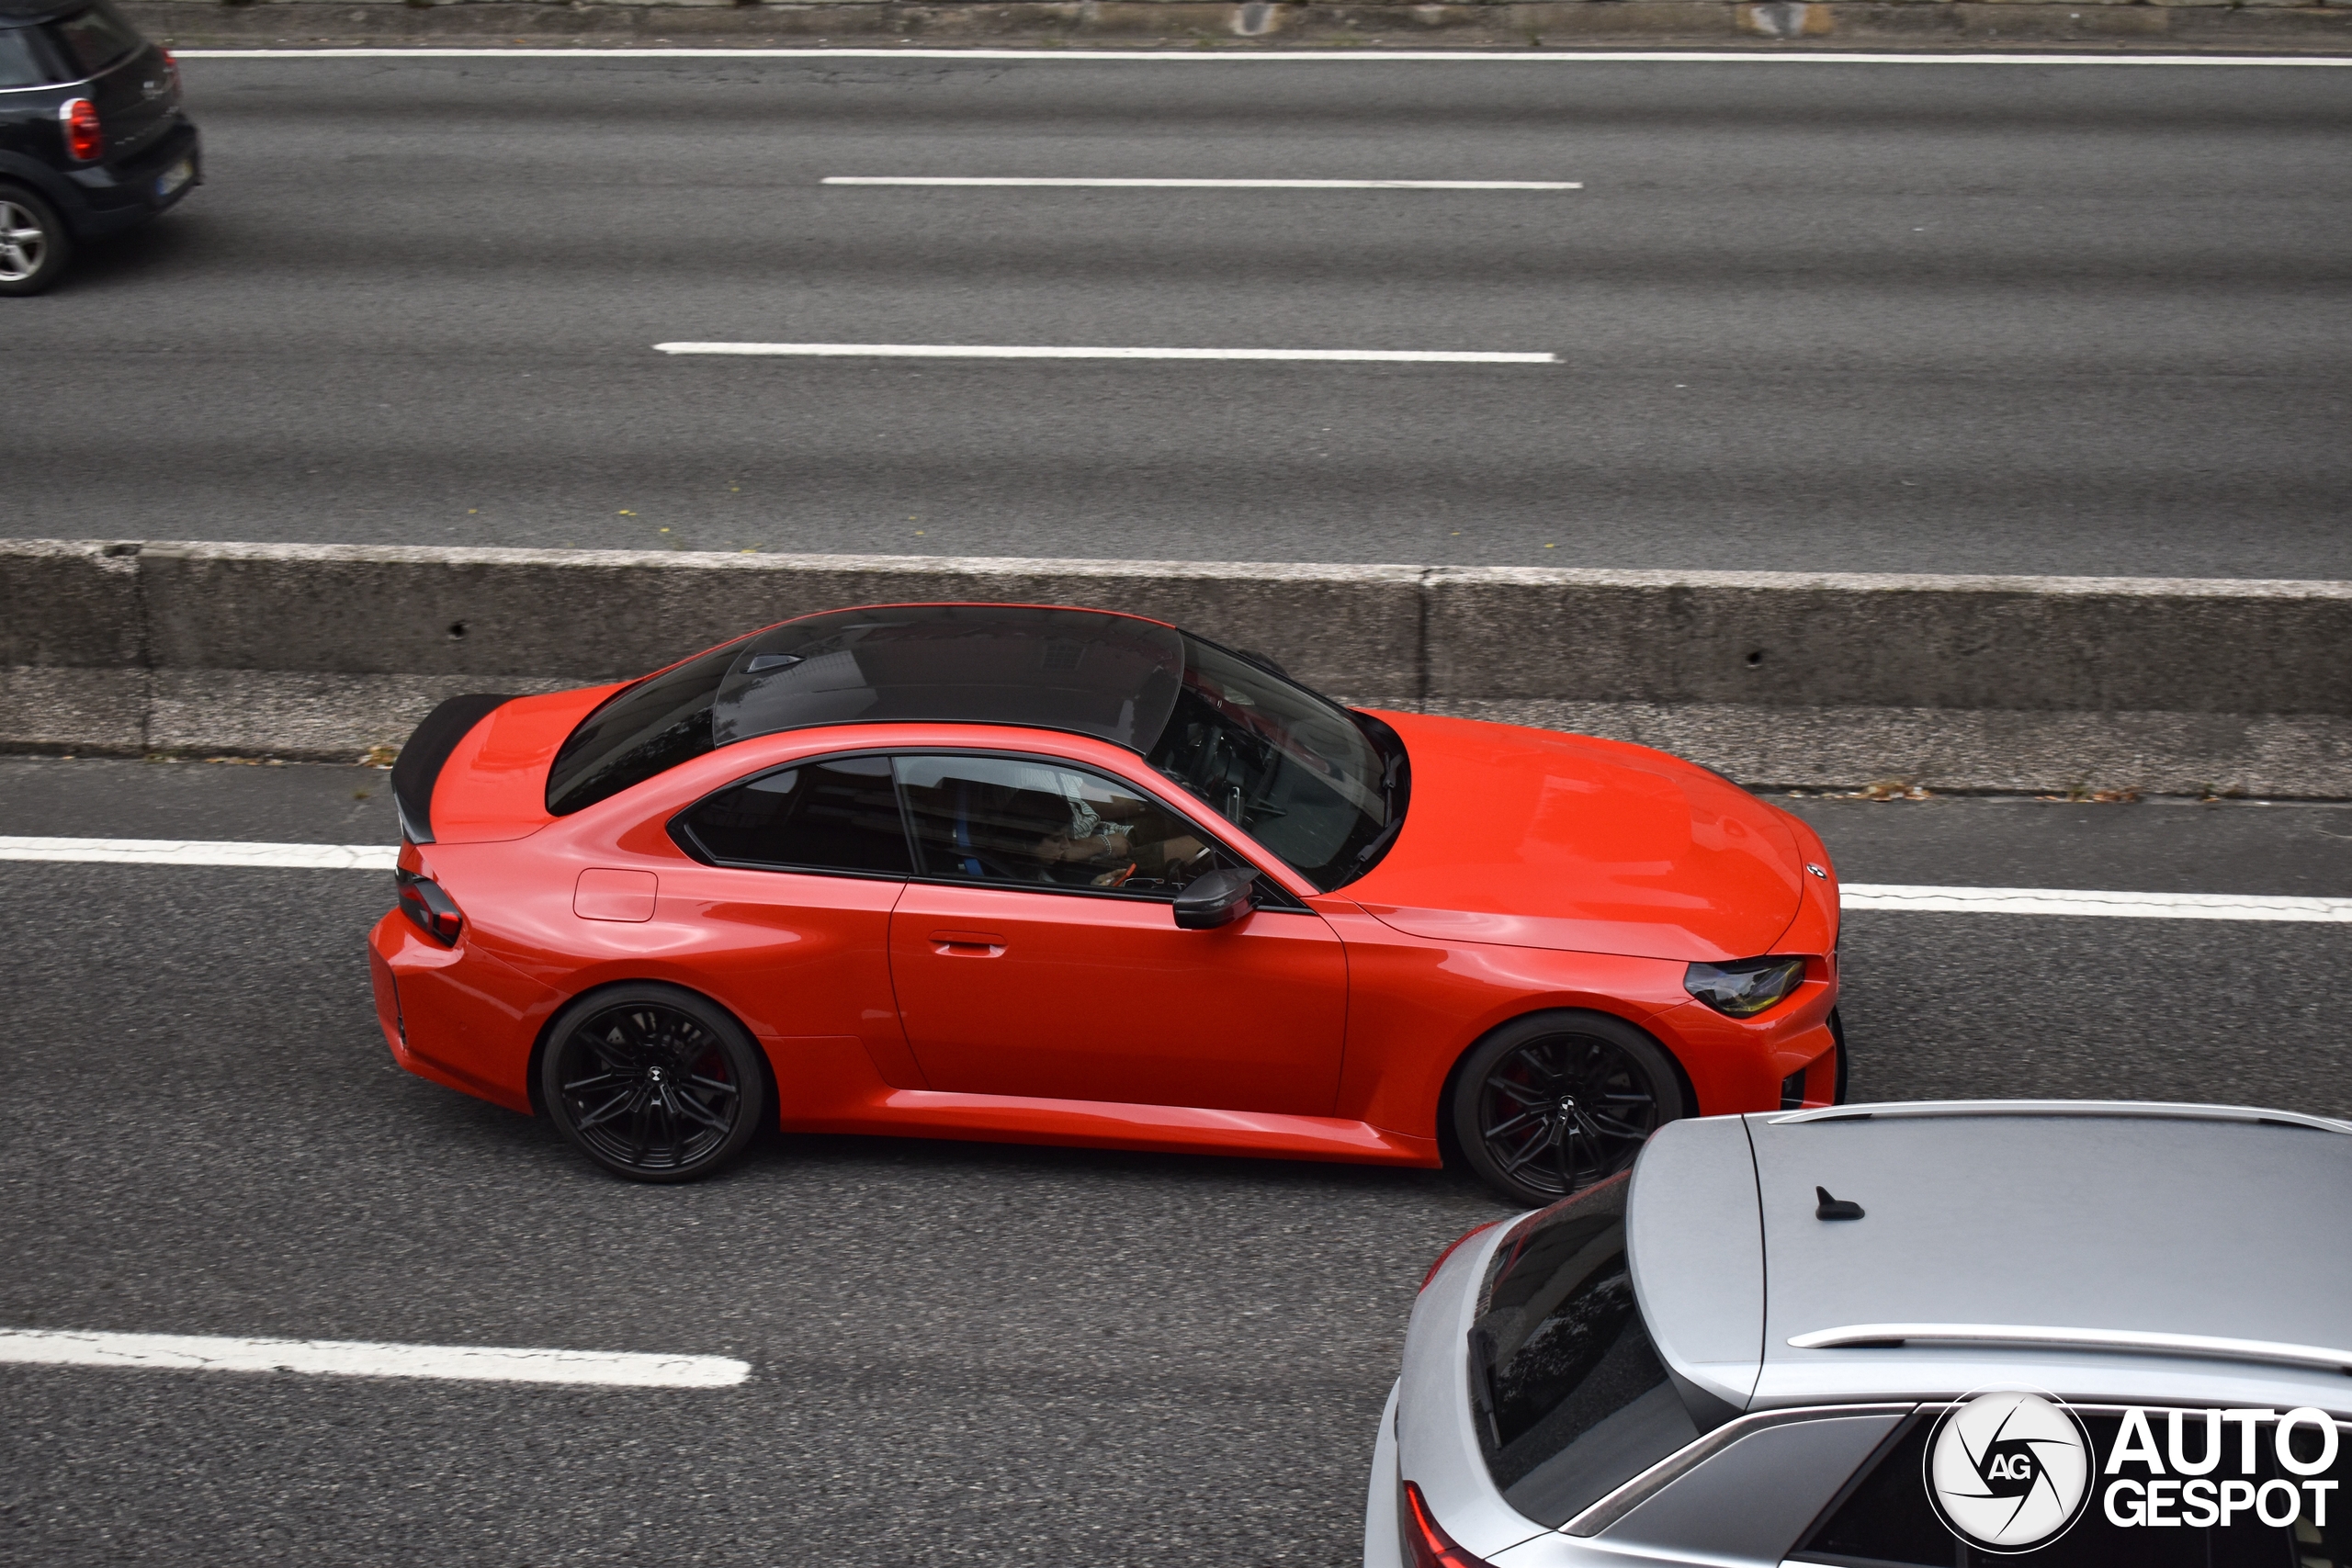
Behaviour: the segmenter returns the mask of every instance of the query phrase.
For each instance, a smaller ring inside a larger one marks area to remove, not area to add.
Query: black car
[[[68,265],[75,243],[128,229],[172,207],[202,179],[198,132],[182,111],[178,71],[169,54],[146,40],[107,0],[0,0],[0,295],[35,294],[53,282]]]

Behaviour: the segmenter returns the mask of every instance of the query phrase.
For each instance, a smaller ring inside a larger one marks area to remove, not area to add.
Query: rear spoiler
[[[391,787],[403,839],[413,844],[428,844],[435,841],[430,815],[430,804],[435,782],[447,759],[464,739],[492,711],[514,698],[512,694],[472,694],[447,698],[430,711],[401,749],[391,773]]]

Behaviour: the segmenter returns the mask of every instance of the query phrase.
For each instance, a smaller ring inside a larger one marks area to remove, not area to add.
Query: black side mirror
[[[1254,907],[1253,886],[1257,872],[1213,871],[1195,879],[1178,896],[1173,907],[1175,925],[1184,930],[1213,930],[1239,919]]]

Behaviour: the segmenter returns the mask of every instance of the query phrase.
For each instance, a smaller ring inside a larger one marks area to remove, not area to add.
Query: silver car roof
[[[2070,1102],[1960,1102],[1854,1107],[1670,1123],[1645,1148],[1628,1197],[1629,1248],[1636,1291],[1662,1358],[1692,1392],[1736,1411],[1818,1402],[1948,1397],[1993,1382],[2026,1381],[2079,1401],[2352,1406],[2352,1123],[2240,1108]],[[1816,1188],[1863,1207],[1860,1220],[1818,1219]]]

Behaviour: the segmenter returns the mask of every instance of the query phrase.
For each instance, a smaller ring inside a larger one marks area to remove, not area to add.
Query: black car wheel
[[[647,985],[616,987],[581,999],[556,1021],[540,1064],[540,1086],[544,1105],[568,1139],[605,1168],[628,1179],[654,1182],[682,1182],[708,1175],[739,1155],[755,1135],[766,1103],[766,1074],[755,1046],[738,1023],[707,1000],[677,987]]]
[[[19,186],[0,185],[0,295],[17,296],[36,294],[52,284],[69,264],[73,248],[70,237],[55,210],[42,198]]]
[[[1604,1013],[1561,1011],[1529,1016],[1498,1029],[1472,1049],[1457,1074],[1451,1109],[1451,1131],[1468,1165],[1489,1187],[1515,1202],[1544,1205],[1629,1168],[1652,1132],[1686,1112],[1679,1081],[1666,1053],[1641,1031]]]

